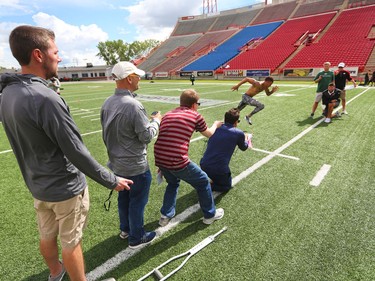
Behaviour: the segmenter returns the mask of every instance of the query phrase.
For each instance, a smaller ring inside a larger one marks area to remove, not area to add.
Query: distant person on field
[[[342,91],[340,89],[336,89],[334,83],[330,83],[328,86],[328,89],[324,90],[322,93],[322,102],[325,107],[324,111],[325,119],[325,123],[330,123],[333,117],[338,117],[340,115],[336,114],[335,116],[332,115],[333,110],[339,106],[340,102],[340,96],[342,95]]]
[[[266,95],[269,96],[278,90],[278,86],[274,86],[270,91],[269,89],[274,81],[272,77],[266,77],[264,81],[260,82],[252,78],[247,77],[242,80],[235,86],[231,87],[232,91],[236,90],[237,92],[241,85],[247,82],[251,85],[247,91],[242,95],[242,99],[240,103],[239,103],[237,107],[240,111],[248,105],[254,106],[255,108],[249,115],[245,115],[245,119],[249,125],[252,125],[251,117],[256,113],[264,109],[264,105],[252,97],[265,90]]]
[[[370,82],[372,87],[373,86],[375,85],[375,70],[372,74]]]
[[[326,62],[323,64],[324,70],[320,72],[315,76],[314,81],[316,83],[318,83],[318,87],[317,85],[315,100],[313,104],[312,109],[310,116],[312,119],[314,116],[314,114],[318,106],[318,105],[322,98],[322,92],[326,90],[328,88],[328,84],[333,83],[334,81],[334,73],[328,69],[330,69],[331,62]]]
[[[364,81],[364,86],[367,86],[369,84],[370,80],[369,73],[371,74],[370,71],[371,70],[367,71],[366,70]]]
[[[351,81],[354,87],[356,87],[357,86],[355,80],[353,79],[348,71],[344,69],[345,65],[345,63],[341,62],[338,66],[338,71],[337,69],[334,73],[335,77],[335,87],[340,90],[341,90],[342,110],[342,114],[348,114],[346,110],[346,91],[345,89],[346,85],[346,81]]]
[[[48,87],[55,91],[56,93],[60,95],[61,85],[61,84],[58,78],[57,77],[53,77],[49,79]]]
[[[40,251],[50,271],[48,281],[58,281],[62,280],[67,270],[71,281],[86,281],[84,263],[81,242],[89,208],[89,193],[85,174],[100,184],[112,190],[121,191],[125,189],[130,189],[129,185],[132,181],[117,177],[102,166],[92,157],[83,142],[79,130],[71,116],[68,107],[63,99],[49,88],[47,80],[53,77],[57,77],[58,63],[61,62],[55,42],[55,35],[53,31],[39,27],[27,26],[17,26],[9,36],[10,50],[21,66],[21,74],[3,74],[0,78],[0,88],[2,92],[0,106],[0,114],[2,123],[26,184],[34,199],[34,207],[36,211],[40,237]],[[59,249],[57,241],[58,236],[61,243],[62,253],[62,263],[59,259]]]
[[[200,162],[201,169],[206,172],[211,181],[211,186],[213,191],[217,191],[224,192],[229,191],[232,187],[232,179],[229,164],[236,147],[238,147],[243,151],[247,150],[251,141],[251,135],[245,133],[237,128],[239,122],[240,112],[237,108],[233,108],[224,114],[224,124],[219,128],[215,132],[209,139],[208,141],[206,150]]]
[[[220,208],[216,210],[209,179],[206,173],[202,171],[200,167],[189,159],[188,153],[191,135],[196,131],[209,138],[215,133],[216,129],[223,124],[219,121],[215,121],[212,126],[208,128],[204,119],[197,111],[200,104],[198,93],[192,89],[188,89],[183,91],[180,97],[180,106],[175,109],[168,112],[163,116],[158,137],[154,146],[155,164],[161,171],[167,182],[163,203],[161,210],[161,217],[159,221],[159,225],[164,226],[168,224],[171,218],[175,217],[177,195],[181,180],[190,184],[197,192],[200,206],[204,216],[203,223],[210,224],[224,216],[224,210]]]
[[[155,113],[150,121],[144,107],[135,97],[134,93],[139,87],[139,82],[141,78],[145,73],[130,62],[123,61],[116,64],[112,70],[112,75],[116,82],[116,86],[115,93],[106,100],[103,105],[101,111],[102,137],[107,148],[107,152],[109,157],[108,167],[118,176],[125,177],[134,181],[130,190],[125,190],[118,193],[118,208],[120,223],[120,238],[124,239],[128,238],[129,248],[137,248],[142,245],[150,243],[155,237],[155,232],[146,232],[144,229],[144,211],[148,200],[152,177],[147,158],[147,145],[158,133],[161,116],[159,112]]]
[[[192,72],[190,76],[191,85],[194,85],[195,80],[195,76]]]

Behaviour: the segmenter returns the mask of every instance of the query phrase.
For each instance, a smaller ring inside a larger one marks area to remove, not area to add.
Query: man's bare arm
[[[231,91],[238,90],[241,85],[247,82],[247,83],[251,83],[250,84],[255,86],[255,84],[256,86],[258,82],[259,84],[259,82],[252,78],[246,77],[244,79],[240,81],[237,85],[232,87],[231,89],[233,90]]]
[[[279,89],[278,86],[273,86],[271,91],[267,88],[266,90],[265,88],[266,95],[269,96],[275,92]]]

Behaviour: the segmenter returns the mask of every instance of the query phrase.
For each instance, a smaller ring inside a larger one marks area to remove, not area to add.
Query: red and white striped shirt
[[[166,113],[163,117],[160,126],[158,138],[154,146],[155,164],[156,166],[174,170],[178,170],[182,169],[188,165],[190,161],[188,155],[190,139],[194,131],[201,132],[205,131],[207,127],[206,123],[201,114],[185,106],[182,106]]]

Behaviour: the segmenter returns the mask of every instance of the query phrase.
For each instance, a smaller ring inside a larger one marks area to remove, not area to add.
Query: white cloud
[[[60,57],[64,60],[59,64],[62,66],[79,65],[83,65],[90,62],[96,65],[106,64],[96,56],[98,52],[97,46],[99,42],[108,40],[108,34],[104,32],[101,28],[94,24],[77,26],[71,25],[54,16],[43,13],[38,13],[32,17],[36,26],[40,26],[54,30],[56,37],[56,42],[59,49]],[[21,24],[9,23],[0,23],[1,30],[5,30],[8,32],[0,32],[0,66],[11,67],[18,67],[18,64],[13,57],[9,48],[8,38],[11,30]]]
[[[108,34],[95,24],[76,26],[67,23],[56,17],[41,12],[33,16],[33,20],[35,21],[36,25],[51,29],[55,32],[57,46],[58,46],[60,55],[63,60],[59,65],[82,65],[88,62],[95,64],[105,64],[95,55],[99,52],[96,47],[99,42],[108,40]]]
[[[23,14],[28,14],[32,12],[32,9],[30,4],[26,3],[20,3],[23,1],[15,0],[11,1],[7,0],[0,0],[0,16],[18,15]]]
[[[153,39],[164,40],[168,38],[174,27],[177,21],[178,17],[189,15],[201,14],[201,9],[202,1],[200,0],[181,1],[159,0],[141,0],[137,4],[121,8],[129,12],[128,20],[129,24],[134,25],[137,31],[137,35],[136,40],[143,40],[151,38]]]

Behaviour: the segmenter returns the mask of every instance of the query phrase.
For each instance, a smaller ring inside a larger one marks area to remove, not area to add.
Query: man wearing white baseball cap
[[[139,76],[140,77],[144,76],[145,75],[145,71],[142,70],[137,68],[133,63],[126,61],[122,61],[116,64],[115,64],[112,70],[112,76],[116,81],[125,79],[126,78],[130,75],[134,74]]]
[[[145,73],[130,62],[123,61],[116,64],[112,70],[112,75],[116,83],[115,93],[106,100],[103,105],[101,111],[102,136],[107,149],[109,159],[108,166],[116,175],[128,175],[133,181],[131,189],[126,192],[119,192],[118,197],[118,208],[120,223],[120,239],[128,239],[128,246],[133,249],[149,243],[155,238],[156,233],[152,231],[147,233],[144,229],[144,211],[148,200],[150,187],[152,178],[147,159],[147,145],[158,134],[161,117],[159,110],[153,113],[150,120],[143,105],[135,98],[135,92],[139,87],[139,82],[141,78]]]
[[[335,86],[336,88],[341,90],[341,97],[340,97],[342,101],[342,114],[348,114],[346,110],[346,92],[345,88],[346,84],[346,81],[350,81],[352,82],[354,87],[356,87],[356,83],[355,81],[347,70],[344,70],[345,64],[346,63],[341,62],[338,64],[338,68],[339,69],[334,72],[335,82]]]

